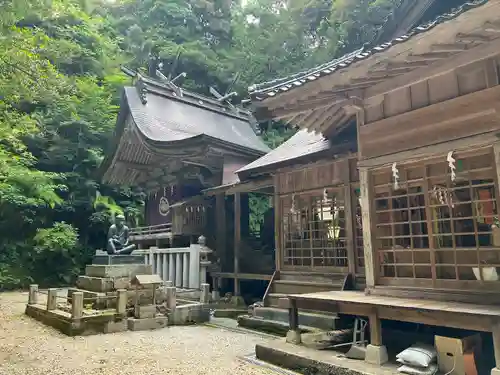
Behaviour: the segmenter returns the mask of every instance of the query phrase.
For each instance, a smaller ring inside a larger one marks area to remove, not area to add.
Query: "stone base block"
[[[166,327],[168,324],[168,318],[165,316],[157,316],[153,318],[136,319],[138,318],[128,318],[128,329],[132,331],[152,330]]]
[[[145,260],[144,256],[140,255],[109,255],[100,253],[95,255],[92,264],[95,265],[113,265],[134,264],[144,264]]]
[[[197,303],[195,304],[190,304],[179,306],[169,313],[169,321],[171,325],[186,325],[207,322],[210,320],[210,314],[209,309],[205,306]]]
[[[125,277],[105,278],[101,277],[79,276],[76,283],[77,287],[80,289],[97,292],[109,292],[114,291],[118,289],[128,289],[130,286],[130,277]]]
[[[144,306],[136,306],[135,309],[134,314],[135,318],[141,319],[150,318],[154,318],[156,315],[157,309],[155,305],[146,305]]]
[[[491,370],[491,375],[500,375],[500,369],[496,367]]]
[[[379,365],[385,364],[388,360],[388,357],[387,348],[384,346],[367,345],[366,350],[365,362],[372,364]]]
[[[108,323],[104,326],[103,331],[105,333],[112,333],[123,332],[128,330],[128,323],[127,319],[124,319],[120,321],[110,322]]]
[[[230,303],[234,306],[246,306],[244,299],[240,296],[232,296],[231,299]]]
[[[297,345],[301,343],[301,335],[300,331],[289,330],[286,335],[286,342],[288,343],[295,344]]]
[[[86,267],[85,276],[106,278],[127,277],[132,278],[137,275],[143,274],[151,275],[153,274],[152,265],[140,264],[126,264],[104,265],[87,265]]]

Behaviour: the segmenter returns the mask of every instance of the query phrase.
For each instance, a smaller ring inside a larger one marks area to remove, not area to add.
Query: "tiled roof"
[[[143,104],[136,87],[125,87],[124,94],[133,119],[142,134],[150,141],[163,142],[175,142],[201,136],[207,136],[219,140],[263,154],[270,150],[256,134],[245,117],[227,114],[211,109],[207,106],[200,103],[192,103],[151,90],[147,92],[147,102]]]
[[[249,87],[249,92],[252,99],[259,101],[278,95],[282,92],[288,91],[324,76],[332,74],[338,70],[346,68],[359,61],[386,50],[394,45],[405,42],[414,36],[425,32],[444,22],[455,18],[470,9],[478,7],[488,2],[488,0],[471,0],[445,14],[439,16],[433,21],[414,28],[407,33],[386,43],[376,46],[367,45],[357,50],[323,64],[311,69],[303,71],[287,77],[266,82]]]
[[[330,149],[330,143],[320,134],[309,132],[306,130],[300,130],[288,140],[270,152],[249,164],[238,170],[237,173],[245,172],[273,165],[282,162],[287,161],[314,154]]]

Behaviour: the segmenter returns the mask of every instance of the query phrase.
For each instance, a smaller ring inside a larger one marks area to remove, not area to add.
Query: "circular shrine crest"
[[[158,207],[160,215],[165,216],[166,216],[169,214],[170,208],[170,204],[166,197],[162,197],[159,202],[159,206]]]

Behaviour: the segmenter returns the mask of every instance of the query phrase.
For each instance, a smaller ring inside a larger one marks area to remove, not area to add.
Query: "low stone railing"
[[[205,246],[204,238],[200,237],[198,244],[192,244],[188,247],[178,248],[165,248],[151,247],[148,249],[136,250],[133,254],[144,256],[146,264],[151,264],[154,273],[158,275],[165,281],[171,281],[175,287],[186,289],[200,289],[200,285],[206,283],[207,269],[211,262],[207,260],[207,255],[213,251]]]

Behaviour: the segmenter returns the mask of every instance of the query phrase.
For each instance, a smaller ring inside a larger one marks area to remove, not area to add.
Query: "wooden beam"
[[[405,58],[407,62],[422,61],[432,61],[444,59],[448,58],[458,53],[459,52],[453,51],[442,51],[440,52],[430,52],[418,54],[411,54]]]
[[[322,116],[321,116],[310,130],[315,131],[321,131],[322,125],[326,122],[331,123],[331,119],[340,119],[343,115],[343,109],[336,106],[336,107],[331,108],[331,110],[324,112]]]
[[[221,261],[226,255],[226,218],[225,195],[222,193],[216,195],[216,240],[217,248],[214,250]]]
[[[498,321],[496,325],[495,323],[491,329],[493,341],[494,356],[496,364],[496,369],[500,369],[500,323],[499,325]]]
[[[440,43],[431,45],[430,50],[434,52],[448,52],[452,51],[455,52],[459,52],[467,50],[470,44],[464,43],[460,43],[456,42],[458,43]]]
[[[294,102],[290,103],[285,106],[276,108],[271,111],[274,118],[278,118],[297,114],[308,113],[315,108],[327,106],[331,105],[332,103],[339,102],[345,99],[342,95],[331,93],[333,92],[324,92],[323,94],[312,97]]]
[[[492,40],[492,37],[479,33],[459,33],[455,36],[457,40],[463,42],[469,42],[473,43],[480,42],[488,42]]]
[[[283,256],[282,243],[282,223],[283,217],[281,204],[278,193],[278,187],[279,179],[277,173],[273,177],[274,190],[273,201],[274,220],[275,244],[275,271],[279,272],[281,269],[282,260]],[[271,283],[269,283],[268,290],[271,285]]]
[[[428,79],[448,73],[454,70],[486,59],[495,57],[500,54],[500,38],[488,43],[484,44],[459,54],[450,59],[444,61],[440,64],[429,64],[425,67],[426,62],[418,62],[424,64],[423,68],[379,83],[366,89],[365,98],[368,98],[389,92],[404,87],[410,86],[416,83],[428,80]]]
[[[410,61],[412,62],[406,61],[389,61],[386,66],[388,70],[389,69],[410,68],[411,68],[415,69],[425,67],[426,67],[431,64],[430,63],[429,61],[424,61],[420,60],[422,61]]]
[[[238,192],[234,194],[234,276],[234,296],[238,297],[240,294],[239,281],[238,277],[239,269],[239,260],[241,244],[241,193]]]

